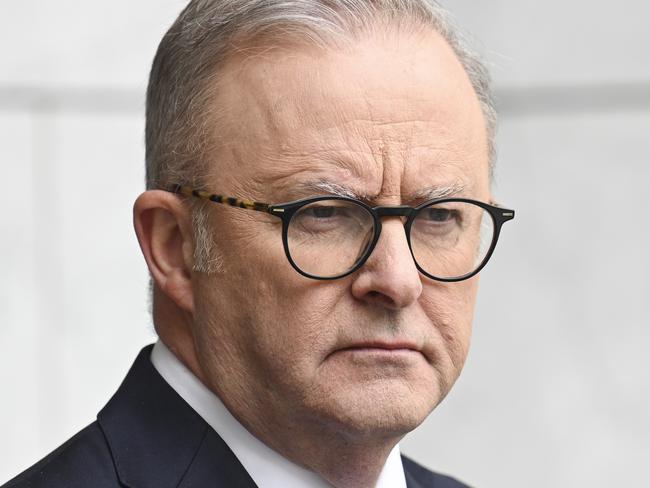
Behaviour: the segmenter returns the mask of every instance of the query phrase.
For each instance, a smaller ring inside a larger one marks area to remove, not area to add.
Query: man
[[[460,487],[463,483],[431,472],[400,455],[398,441],[419,425],[450,391],[466,358],[479,272],[493,252],[501,225],[515,214],[494,205],[490,189],[494,120],[484,69],[463,47],[438,6],[427,0],[375,1],[349,0],[269,2],[263,0],[191,1],[162,41],[154,61],[147,99],[147,186],[134,207],[135,228],[153,282],[153,319],[160,341],[142,351],[120,389],[92,424],[49,456],[5,486],[16,487],[382,487]]]

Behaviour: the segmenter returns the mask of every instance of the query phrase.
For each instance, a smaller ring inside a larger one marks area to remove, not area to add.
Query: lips
[[[378,340],[351,342],[338,348],[327,356],[340,355],[349,355],[360,360],[363,358],[380,360],[397,361],[405,360],[408,358],[412,358],[414,353],[420,355],[424,356],[420,347],[412,341],[402,340],[390,340],[388,341]]]
[[[354,350],[384,350],[388,351],[405,350],[411,350],[419,353],[419,348],[415,344],[408,342],[387,342],[373,341],[371,342],[364,342],[356,343],[346,347],[339,349],[339,351]]]

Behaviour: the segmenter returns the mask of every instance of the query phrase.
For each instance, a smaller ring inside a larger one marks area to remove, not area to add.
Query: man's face
[[[255,432],[286,431],[293,426],[359,436],[400,436],[419,425],[448,392],[460,372],[467,354],[478,279],[456,283],[437,283],[419,274],[411,257],[400,217],[384,217],[381,238],[366,264],[350,276],[335,281],[315,281],[299,275],[286,260],[282,244],[280,219],[266,214],[222,206],[210,206],[210,221],[223,266],[219,273],[194,275],[194,326],[199,360],[205,379],[241,421]],[[275,51],[245,59],[233,58],[227,65],[220,83],[216,110],[225,122],[219,125],[209,191],[270,203],[279,203],[327,193],[327,185],[348,189],[374,205],[418,205],[427,189],[454,187],[460,196],[490,201],[486,131],[481,109],[467,77],[448,45],[435,33],[362,39],[352,50],[323,52],[318,50]]]

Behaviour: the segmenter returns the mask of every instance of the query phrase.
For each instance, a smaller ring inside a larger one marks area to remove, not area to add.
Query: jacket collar
[[[189,486],[202,486],[254,488],[255,484],[225,443],[185,401],[168,385],[151,364],[150,357],[152,346],[147,346],[140,353],[119,389],[98,415],[98,422],[103,431],[109,445],[120,482],[131,488],[169,488]]]

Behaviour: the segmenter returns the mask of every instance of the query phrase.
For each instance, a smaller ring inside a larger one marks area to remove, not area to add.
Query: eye
[[[413,223],[413,228],[416,233],[427,234],[430,238],[433,237],[449,236],[457,233],[462,230],[464,218],[463,208],[456,204],[435,204],[431,206],[421,209]]]
[[[453,210],[444,208],[431,207],[424,210],[421,214],[421,218],[425,219],[430,222],[435,223],[446,223],[455,220],[457,217],[457,212]]]
[[[317,219],[325,219],[332,218],[341,214],[341,208],[332,206],[321,205],[319,206],[314,206],[307,208],[303,210],[303,214],[308,217],[311,217]]]
[[[341,234],[345,234],[356,235],[357,232],[365,232],[365,228],[372,227],[372,215],[361,206],[353,202],[342,200],[324,200],[306,205],[296,212],[292,218],[291,223],[292,228],[310,233],[337,232]]]

